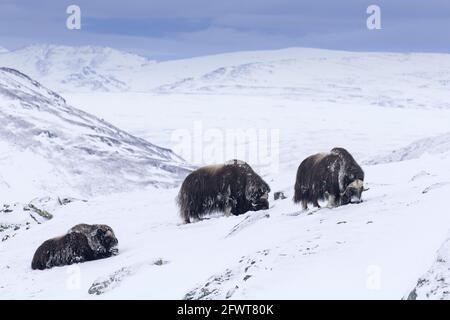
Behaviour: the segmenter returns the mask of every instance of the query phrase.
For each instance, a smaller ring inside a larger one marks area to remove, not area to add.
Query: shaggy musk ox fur
[[[295,185],[294,203],[301,202],[303,209],[307,209],[308,203],[312,203],[315,207],[319,207],[319,200],[328,200],[328,206],[333,207],[347,204],[353,202],[361,202],[361,198],[362,192],[366,190],[363,185],[364,179],[364,172],[348,151],[342,148],[333,148],[329,154],[318,154],[310,156],[303,161],[298,168]]]
[[[255,211],[269,209],[268,194],[270,190],[269,185],[257,174],[253,170],[247,163],[237,160],[232,160],[220,165],[213,165],[200,168],[190,173],[185,179],[182,185],[177,198],[177,202],[180,208],[180,213],[185,223],[189,223],[191,219],[196,220],[200,219],[209,213],[216,211],[224,212],[227,216],[231,214],[238,215],[242,214],[248,211]]]
[[[105,258],[115,255],[118,251],[117,247],[118,243],[113,231],[108,225],[97,225],[79,224],[70,229],[66,235],[45,241],[35,252],[32,262],[32,269],[37,269],[42,270],[56,266],[60,266]]]

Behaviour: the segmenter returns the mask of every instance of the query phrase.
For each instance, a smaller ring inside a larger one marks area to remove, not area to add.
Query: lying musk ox
[[[357,203],[361,202],[362,191],[366,191],[363,184],[364,180],[364,172],[348,151],[343,148],[333,148],[329,154],[318,154],[310,156],[303,161],[298,168],[295,185],[294,203],[301,203],[304,210],[308,209],[308,203],[312,203],[316,207],[320,207],[319,201],[328,200],[328,207],[334,207],[351,203]]]
[[[231,214],[235,215],[239,215],[249,211],[255,211],[269,209],[268,194],[270,190],[269,185],[257,174],[253,170],[247,163],[237,160],[231,160],[224,164],[207,166],[198,169],[190,173],[185,179],[182,185],[177,198],[177,202],[180,208],[180,214],[185,223],[191,222],[191,219],[198,220],[210,213],[217,211],[222,212],[227,216]]]
[[[32,262],[32,269],[37,269],[42,270],[56,266],[70,265],[76,263],[100,259],[109,257],[118,253],[117,245],[118,241],[115,236],[113,231],[108,225],[97,225],[79,224],[70,229],[66,235],[45,241],[35,252]]]

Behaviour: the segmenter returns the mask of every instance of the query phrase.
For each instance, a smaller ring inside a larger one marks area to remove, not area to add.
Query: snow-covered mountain
[[[17,69],[53,89],[61,91],[123,91],[131,89],[126,81],[128,77],[121,77],[122,74],[132,75],[135,71],[154,63],[143,57],[106,47],[96,47],[92,46],[76,47],[49,45],[34,45],[10,52],[0,50],[0,66]]]
[[[382,107],[405,108],[450,108],[450,94],[448,88],[450,81],[450,55],[442,54],[415,54],[377,53],[334,51],[303,48],[294,48],[282,50],[234,53],[184,60],[165,62],[152,66],[158,73],[169,74],[171,70],[186,70],[177,74],[184,76],[173,80],[165,79],[165,83],[153,89],[165,93],[225,94],[230,95],[237,94],[263,96],[287,96],[327,103],[353,103],[369,104]]]
[[[10,190],[20,191],[23,198],[28,187],[45,194],[61,191],[76,190],[82,195],[89,195],[129,189],[133,187],[150,185],[159,186],[170,186],[176,184],[183,172],[183,161],[169,149],[162,148],[127,133],[94,116],[69,106],[63,98],[17,70],[1,68],[0,73],[0,160],[0,186],[3,196]]]
[[[288,96],[300,98],[307,98],[326,103],[367,103],[382,107],[409,108],[450,108],[450,94],[448,87],[450,80],[450,56],[445,54],[351,52],[304,48],[292,48],[279,50],[230,53],[170,61],[156,62],[134,54],[103,47],[73,47],[50,45],[35,45],[21,49],[0,54],[0,66],[15,68],[59,92],[138,92],[192,94],[210,94],[233,95],[238,94],[260,96]]]

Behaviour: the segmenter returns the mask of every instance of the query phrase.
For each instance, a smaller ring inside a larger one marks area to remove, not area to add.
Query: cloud
[[[400,1],[384,0],[375,1],[382,9],[382,30],[370,31],[365,27],[367,6],[373,2],[368,0],[348,0],[344,1],[326,0],[307,1],[285,0],[234,0],[222,1],[200,0],[129,0],[125,1],[99,0],[43,0],[34,2],[22,0],[3,0],[0,4],[0,46],[11,49],[37,42],[73,45],[100,45],[120,48],[160,59],[168,59],[240,50],[270,49],[297,46],[320,47],[332,49],[389,51],[434,51],[449,52],[448,44],[450,25],[450,2],[446,0],[430,0],[426,2],[419,0]],[[69,31],[65,27],[67,5],[78,3],[82,12],[82,31]]]

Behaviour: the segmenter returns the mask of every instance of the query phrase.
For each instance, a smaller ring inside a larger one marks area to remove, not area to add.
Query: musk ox
[[[294,203],[301,203],[304,210],[308,209],[308,203],[312,203],[316,207],[320,207],[319,201],[328,200],[328,207],[334,207],[351,203],[360,203],[362,192],[369,189],[364,189],[364,172],[347,150],[343,148],[333,148],[330,153],[313,155],[305,159],[298,168],[295,185]]]
[[[185,179],[180,189],[177,199],[181,216],[185,223],[189,223],[193,220],[198,220],[210,213],[215,212],[222,212],[227,216],[232,215],[239,215],[249,211],[255,211],[267,209],[269,208],[268,196],[270,189],[269,185],[257,174],[253,170],[247,163],[239,160],[232,160],[222,164],[202,167],[190,173]]]
[[[108,225],[97,225],[79,224],[70,229],[64,236],[53,238],[46,241],[36,250],[32,262],[32,269],[37,269],[42,270],[56,266],[62,266],[66,265],[105,258],[109,257],[118,253],[117,247],[118,243],[113,231]]]

